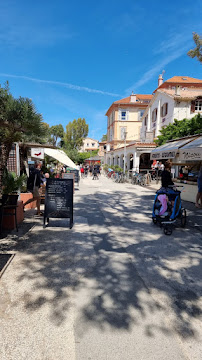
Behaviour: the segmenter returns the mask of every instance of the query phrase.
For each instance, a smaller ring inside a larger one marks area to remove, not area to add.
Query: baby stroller
[[[173,226],[179,219],[182,228],[186,226],[186,209],[182,208],[181,199],[181,191],[173,189],[177,186],[170,186],[167,188],[162,188],[157,191],[156,194],[153,207],[153,211],[152,215],[153,223],[155,224],[159,223],[164,229],[164,235],[171,235]],[[176,187],[180,187],[185,188],[182,186],[178,186]]]

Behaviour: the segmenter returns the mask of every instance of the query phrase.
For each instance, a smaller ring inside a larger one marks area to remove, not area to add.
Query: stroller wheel
[[[168,226],[165,226],[164,230],[164,234],[167,235],[171,235],[172,233],[172,228]]]
[[[157,219],[156,218],[152,218],[154,224],[157,224]]]
[[[186,210],[184,209],[182,209],[181,214],[181,227],[183,227],[183,229],[186,225]]]

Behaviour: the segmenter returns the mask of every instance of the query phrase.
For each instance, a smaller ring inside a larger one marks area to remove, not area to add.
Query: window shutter
[[[166,103],[166,108],[165,115],[167,115],[168,111],[168,103]]]
[[[195,112],[195,101],[191,101],[191,111],[192,113]]]
[[[121,120],[121,110],[119,110],[118,113],[118,120]]]
[[[129,118],[129,111],[126,111],[126,119],[128,122]]]

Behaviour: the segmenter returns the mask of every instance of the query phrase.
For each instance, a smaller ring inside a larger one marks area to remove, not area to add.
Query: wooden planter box
[[[24,202],[22,203],[24,203],[28,200],[32,198],[33,198],[33,194],[31,193],[21,193],[20,196],[20,200]],[[36,208],[36,201],[35,201],[31,202],[32,203],[26,205],[25,208],[26,209],[32,209]]]
[[[13,216],[11,215],[6,216],[5,214],[3,217],[2,228],[6,230],[10,230],[15,229],[15,223],[14,210],[5,209],[4,212],[11,213],[13,213]],[[20,224],[24,219],[24,214],[23,203],[22,201],[18,201],[17,204],[18,204],[17,211],[17,223]]]

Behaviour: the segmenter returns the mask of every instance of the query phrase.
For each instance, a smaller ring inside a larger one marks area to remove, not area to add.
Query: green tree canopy
[[[107,134],[103,134],[102,139],[101,137],[101,142],[107,141]]]
[[[64,129],[62,125],[60,124],[53,126],[50,128],[50,133],[52,141],[51,141],[55,147],[59,138],[62,140],[64,136]]]
[[[196,57],[199,61],[200,62],[202,63],[202,37],[196,33],[194,31],[193,35],[193,39],[195,43],[196,47],[195,48],[190,50],[187,54],[192,58],[195,58]]]
[[[202,133],[202,118],[199,113],[198,115],[197,115],[190,119],[177,120],[175,119],[173,124],[169,124],[169,125],[165,127],[160,131],[161,135],[159,135],[155,141],[157,144],[159,146],[165,143],[166,141],[191,135],[199,134]]]
[[[78,160],[79,154],[77,149],[73,149],[69,147],[65,147],[64,145],[63,149],[64,151],[68,156],[74,163],[78,163]]]
[[[88,136],[88,125],[85,120],[85,119],[78,118],[77,120],[75,119],[71,122],[68,123],[66,127],[66,132],[64,135],[64,144],[65,148],[71,149],[75,149],[79,150],[83,143],[83,139]]]
[[[83,164],[84,161],[90,157],[91,157],[91,154],[88,152],[79,152],[78,154],[78,158],[77,162],[80,164]]]

